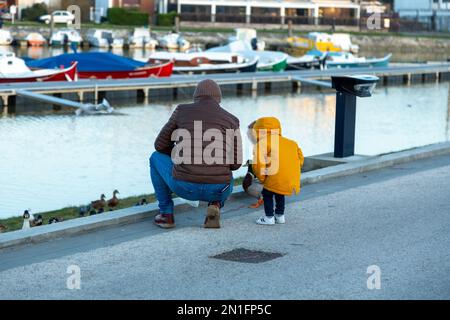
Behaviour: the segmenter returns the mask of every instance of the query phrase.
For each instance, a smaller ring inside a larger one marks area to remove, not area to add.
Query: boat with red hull
[[[41,69],[35,70],[26,66],[25,61],[14,56],[14,53],[0,53],[0,83],[34,82],[63,81],[76,81],[77,77],[77,63],[75,62],[66,68],[52,69]]]
[[[77,76],[81,79],[128,79],[137,78],[160,77],[168,77],[172,75],[174,65],[172,61],[162,64],[149,65],[132,70],[128,71],[79,71]]]
[[[63,54],[58,56],[35,60],[28,60],[27,65],[31,68],[58,68],[61,66],[68,66],[75,61],[78,62],[78,77],[81,79],[128,79],[137,78],[160,77],[168,77],[172,75],[174,65],[173,61],[168,61],[163,63],[151,64],[105,52],[88,52],[82,53]]]

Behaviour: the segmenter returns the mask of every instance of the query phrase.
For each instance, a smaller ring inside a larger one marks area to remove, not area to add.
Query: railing
[[[285,26],[291,22],[293,26],[297,25],[324,26],[342,26],[355,27],[365,31],[378,31],[405,32],[438,31],[450,31],[450,17],[444,17],[442,16],[417,19],[413,17],[409,18],[403,18],[384,16],[378,17],[374,24],[374,18],[362,17],[360,19],[350,18],[336,18],[322,17],[316,18],[308,16],[287,16],[283,18],[281,16],[263,15],[253,15],[249,17],[242,14],[217,14],[214,16],[208,13],[180,13],[180,21],[203,22],[213,22],[234,24],[239,23],[243,24],[248,22],[251,24],[269,24],[280,25],[284,22]]]
[[[181,13],[180,16],[180,20],[182,21],[186,21],[205,22],[211,22],[211,16],[210,14],[196,13]]]
[[[281,16],[260,15],[259,15],[254,15],[250,16],[250,21],[251,23],[262,24],[281,24],[282,20],[281,21]]]
[[[215,16],[215,20],[216,22],[227,23],[245,23],[246,21],[246,16],[237,14],[236,15],[224,14],[216,14]]]

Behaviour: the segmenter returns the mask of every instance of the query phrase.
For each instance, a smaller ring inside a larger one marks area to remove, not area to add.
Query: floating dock
[[[166,78],[150,78],[115,80],[82,80],[74,82],[44,82],[0,84],[0,95],[4,109],[4,113],[14,112],[17,92],[21,90],[51,95],[60,98],[64,95],[68,95],[82,103],[88,98],[97,103],[108,95],[117,92],[135,92],[137,96],[149,101],[154,93],[162,90],[167,95],[177,96],[178,89],[194,88],[199,81],[206,78],[213,79],[226,89],[256,91],[263,90],[267,92],[278,85],[285,87],[291,86],[294,90],[300,90],[302,83],[299,79],[323,80],[335,75],[345,75],[366,74],[379,76],[381,84],[387,85],[392,84],[404,84],[409,85],[415,83],[450,81],[450,63],[434,63],[432,64],[424,64],[370,68],[311,70],[293,71],[221,74],[193,75],[176,75]]]

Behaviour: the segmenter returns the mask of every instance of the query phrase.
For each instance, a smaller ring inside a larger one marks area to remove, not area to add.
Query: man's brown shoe
[[[155,216],[154,221],[156,225],[162,228],[167,229],[174,228],[175,226],[174,218],[173,214],[159,214]]]
[[[220,209],[218,204],[212,204],[208,205],[204,226],[204,228],[220,228]]]

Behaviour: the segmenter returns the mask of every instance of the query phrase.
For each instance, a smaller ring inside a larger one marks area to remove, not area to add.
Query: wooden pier
[[[279,72],[266,72],[227,74],[190,75],[176,75],[166,78],[151,78],[116,80],[82,80],[74,82],[40,82],[4,84],[0,85],[0,92],[5,114],[9,108],[14,109],[18,89],[60,97],[67,94],[76,95],[78,101],[83,102],[87,95],[96,103],[110,94],[116,92],[135,92],[140,97],[149,100],[153,91],[168,90],[172,96],[176,96],[179,89],[188,88],[194,88],[199,81],[206,78],[213,79],[225,88],[233,87],[239,90],[257,91],[262,90],[268,91],[272,86],[280,83],[284,86],[290,86],[294,89],[300,89],[302,85],[298,79],[328,79],[332,76],[339,75],[369,74],[379,76],[383,85],[388,85],[392,83],[409,85],[414,83],[450,81],[450,63],[438,63],[434,64],[423,64],[374,68],[315,70],[289,71]]]

